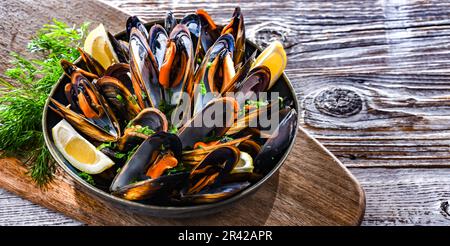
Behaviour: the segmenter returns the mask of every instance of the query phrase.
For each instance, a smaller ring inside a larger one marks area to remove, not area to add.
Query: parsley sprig
[[[26,158],[26,163],[29,168],[29,173],[38,186],[44,185],[51,180],[54,168],[53,161],[44,141],[41,122],[44,105],[53,85],[57,82],[63,72],[59,62],[62,58],[73,62],[80,56],[77,47],[81,46],[89,23],[85,23],[78,27],[74,26],[69,26],[65,23],[54,19],[52,23],[44,25],[29,43],[27,48],[30,53],[34,53],[33,57],[39,58],[29,59],[17,53],[11,53],[11,66],[0,79],[0,149],[3,155]]]

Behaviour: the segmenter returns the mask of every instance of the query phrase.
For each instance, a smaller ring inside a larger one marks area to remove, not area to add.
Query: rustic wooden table
[[[417,225],[421,224],[450,225],[450,201],[450,82],[450,36],[450,2],[440,1],[405,1],[391,0],[371,1],[345,0],[336,2],[312,1],[247,1],[240,3],[225,1],[160,1],[104,0],[104,3],[148,20],[160,18],[170,9],[179,17],[197,8],[206,8],[217,22],[226,22],[236,5],[240,5],[246,18],[247,36],[263,46],[273,39],[282,41],[287,51],[289,60],[286,72],[294,84],[298,96],[302,104],[302,125],[339,158],[359,180],[366,192],[367,206],[363,225]],[[0,224],[55,225],[77,225],[81,223],[33,204],[0,189]],[[0,15],[9,10],[0,4]],[[8,45],[0,43],[0,49],[9,49]]]

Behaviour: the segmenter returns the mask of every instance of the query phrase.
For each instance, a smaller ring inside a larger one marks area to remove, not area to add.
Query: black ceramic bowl
[[[296,135],[294,136],[286,151],[276,163],[274,163],[273,169],[269,172],[264,177],[241,192],[227,199],[215,203],[198,205],[182,206],[165,206],[151,205],[127,200],[114,196],[106,191],[91,185],[78,176],[78,172],[59,152],[54,143],[51,130],[62,118],[48,108],[49,99],[47,101],[44,109],[42,122],[45,141],[47,146],[56,162],[78,183],[88,192],[93,194],[100,199],[103,199],[115,205],[131,211],[158,217],[194,217],[219,212],[225,207],[235,202],[248,196],[254,192],[276,172],[281,166],[287,157],[293,147]],[[298,111],[298,104],[296,96],[292,86],[289,80],[284,73],[270,91],[278,91],[281,97],[289,99],[293,102],[293,107]],[[66,105],[68,104],[64,94],[64,85],[71,80],[64,74],[55,85],[49,96]],[[257,45],[246,39],[246,51],[247,57],[257,49],[259,54],[261,50]],[[125,31],[116,35],[116,39],[125,39],[126,35]],[[154,24],[163,24],[163,21],[150,22],[146,24],[147,29]],[[74,63],[83,68],[84,65],[80,58]],[[295,126],[298,127],[298,119]]]

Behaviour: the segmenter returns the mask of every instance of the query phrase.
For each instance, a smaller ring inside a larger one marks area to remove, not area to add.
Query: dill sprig
[[[10,63],[11,67],[5,73],[7,80],[0,78],[0,149],[3,155],[14,156],[21,158],[26,158],[26,163],[29,168],[29,173],[35,182],[41,187],[51,180],[54,168],[53,161],[44,141],[41,122],[44,105],[53,85],[57,82],[63,72],[59,62],[62,58],[73,62],[80,56],[77,47],[81,46],[89,23],[85,23],[78,27],[74,26],[69,26],[65,23],[54,19],[52,23],[44,25],[37,33],[35,37],[29,42],[27,47],[33,58],[29,59],[17,53],[11,53],[12,59]]]

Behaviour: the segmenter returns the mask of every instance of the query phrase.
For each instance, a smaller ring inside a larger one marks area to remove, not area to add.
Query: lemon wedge
[[[253,64],[252,68],[263,65],[269,68],[271,75],[271,79],[269,83],[269,89],[271,88],[282,74],[286,66],[287,62],[287,57],[284,49],[282,45],[279,41],[274,41],[258,56]]]
[[[53,138],[56,146],[61,153],[69,163],[79,170],[89,174],[96,174],[100,173],[114,165],[113,161],[100,151],[93,145],[80,135],[75,130],[66,120],[62,120],[55,126],[52,129]]]
[[[235,173],[249,173],[253,172],[254,167],[253,164],[253,159],[248,153],[241,151],[240,154],[240,159],[239,161],[231,172],[232,174]]]
[[[84,50],[93,57],[106,69],[111,65],[118,62],[119,60],[113,48],[103,24],[101,24],[90,32],[87,36],[84,43]]]

